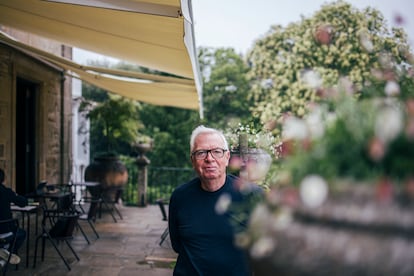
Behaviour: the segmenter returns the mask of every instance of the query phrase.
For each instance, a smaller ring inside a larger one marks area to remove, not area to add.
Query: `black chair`
[[[119,202],[122,197],[123,192],[123,188],[119,187],[110,187],[102,190],[102,192],[99,213],[101,216],[102,209],[102,205],[104,205],[106,209],[108,209],[115,223],[117,220],[114,214],[116,212],[121,220],[123,217],[120,211],[116,206]]]
[[[97,238],[99,238],[99,234],[98,234],[94,225],[98,211],[100,202],[102,201],[98,200],[95,200],[91,199],[89,208],[88,213],[84,213],[79,215],[79,220],[83,221],[87,221],[91,228],[95,234]]]
[[[77,211],[73,203],[74,203],[74,198],[71,192],[66,192],[63,196],[56,198],[55,203],[55,209],[48,209],[47,211],[50,213],[54,212],[56,217],[60,214],[66,215],[77,214],[80,216],[79,211]],[[76,226],[76,228],[80,231],[83,236],[88,244],[90,244],[90,242],[86,234],[80,224],[77,221]]]
[[[164,221],[168,221],[168,218],[167,213],[165,209],[165,200],[161,199],[159,199],[156,201],[160,209],[162,216],[162,220]],[[164,231],[161,236],[161,239],[159,245],[161,246],[164,241],[165,241],[169,234],[169,231],[168,224],[166,228]]]
[[[68,269],[68,270],[72,270],[68,262],[63,255],[59,249],[57,245],[58,242],[65,242],[74,255],[79,262],[80,259],[69,242],[73,239],[73,232],[77,225],[78,221],[79,215],[75,213],[69,214],[55,213],[57,212],[45,210],[44,213],[42,223],[42,232],[36,239],[35,245],[34,260],[33,266],[35,269],[37,258],[38,243],[41,238],[42,240],[42,261],[44,261],[45,251],[45,244],[46,240],[49,240]]]
[[[44,180],[39,182],[34,192],[29,193],[25,194],[25,196],[26,198],[31,199],[37,202],[38,202],[39,206],[43,208],[45,206],[46,206],[45,198],[43,196],[47,187],[47,181]],[[39,213],[36,213],[36,235],[38,232],[38,221]]]
[[[3,229],[0,233],[0,250],[2,250],[1,254],[3,255],[3,260],[6,256],[5,264],[2,268],[3,275],[6,275],[7,270],[9,264],[17,264],[20,262],[20,258],[16,255],[11,253],[14,249],[16,241],[16,236],[17,230],[19,226],[17,219],[9,219],[5,220],[0,220],[0,229]]]

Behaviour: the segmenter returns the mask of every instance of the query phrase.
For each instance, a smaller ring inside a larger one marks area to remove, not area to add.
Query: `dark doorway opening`
[[[17,76],[16,83],[16,150],[16,192],[23,195],[34,191],[36,184],[36,170],[37,166],[36,153],[36,128],[37,106],[37,94],[38,88],[37,84]]]

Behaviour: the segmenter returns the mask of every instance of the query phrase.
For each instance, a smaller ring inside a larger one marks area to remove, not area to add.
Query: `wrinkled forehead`
[[[205,149],[220,148],[224,148],[225,144],[220,134],[213,132],[205,132],[207,133],[202,133],[198,135],[195,139],[194,144],[194,149],[192,150]]]

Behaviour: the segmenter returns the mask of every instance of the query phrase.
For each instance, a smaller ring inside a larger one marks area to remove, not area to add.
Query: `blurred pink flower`
[[[332,26],[328,25],[325,24],[318,27],[315,32],[314,35],[316,41],[321,44],[326,45],[330,44],[332,39],[333,30]]]
[[[368,149],[369,155],[373,161],[379,161],[384,157],[385,153],[385,146],[383,142],[379,139],[375,137],[369,142]]]
[[[403,16],[399,14],[395,14],[394,17],[394,22],[398,25],[403,25],[405,21],[404,20]]]
[[[232,157],[229,162],[229,168],[233,170],[237,170],[241,169],[241,168],[243,164],[243,160],[238,156],[232,156]]]
[[[380,179],[376,186],[376,197],[379,201],[384,203],[389,202],[392,200],[393,196],[393,187],[392,183],[389,179],[384,177],[385,178]]]
[[[414,140],[414,117],[410,117],[412,118],[409,118],[406,125],[405,132],[406,135],[409,140]]]

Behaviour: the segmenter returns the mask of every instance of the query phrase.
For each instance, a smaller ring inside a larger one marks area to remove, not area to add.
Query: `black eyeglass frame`
[[[212,148],[214,149],[204,150],[197,150],[192,152],[191,155],[193,157],[197,160],[203,160],[208,157],[208,153],[210,153],[214,159],[218,159],[223,158],[225,152],[229,150],[228,149],[218,148]],[[216,150],[220,150],[221,154],[220,152],[219,156],[216,156],[217,152],[215,154],[214,151],[218,151]],[[197,157],[197,154],[203,154],[203,157]]]

